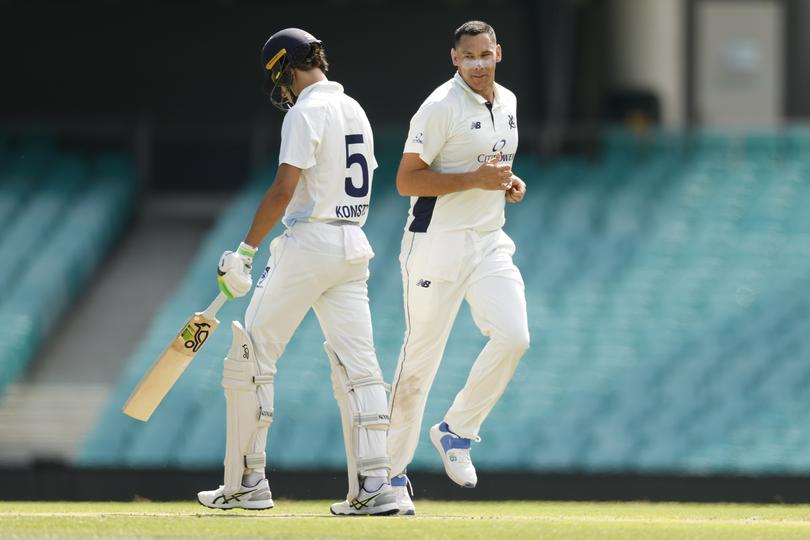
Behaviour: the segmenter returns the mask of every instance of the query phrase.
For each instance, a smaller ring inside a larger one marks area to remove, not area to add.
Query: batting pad
[[[387,454],[387,430],[390,424],[384,380],[374,377],[358,380],[350,380],[344,365],[330,346],[324,341],[324,349],[330,361],[333,389],[341,414],[347,462],[347,469],[349,488],[346,500],[351,501],[358,497],[360,490],[359,475],[367,476],[369,472],[382,469],[390,472],[390,460]]]
[[[247,470],[263,470],[265,466],[265,452],[268,429],[273,419],[273,376],[260,374],[253,345],[248,333],[238,321],[232,321],[233,338],[232,346],[224,361],[222,382],[226,400],[227,429],[226,434],[226,448],[224,466],[224,495],[232,495],[240,490],[242,478]]]

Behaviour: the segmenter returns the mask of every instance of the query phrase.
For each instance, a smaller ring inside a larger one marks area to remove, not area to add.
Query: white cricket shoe
[[[477,483],[477,475],[470,456],[471,439],[461,437],[450,431],[447,422],[441,422],[430,428],[430,440],[440,455],[445,468],[446,473],[452,481],[463,487],[474,488]]]
[[[242,485],[239,491],[229,496],[224,495],[224,485],[215,490],[198,492],[197,499],[199,503],[209,508],[226,510],[234,508],[240,508],[252,510],[262,510],[272,508],[274,504],[267,479],[263,478],[254,487],[249,487]]]
[[[390,484],[386,482],[380,486],[378,490],[370,492],[366,491],[365,487],[361,487],[358,497],[350,501],[344,501],[332,504],[330,509],[332,514],[340,516],[369,515],[380,516],[384,516],[396,514],[399,510],[395,496]]]
[[[406,474],[403,473],[392,478],[391,483],[392,488],[398,508],[398,515],[405,515],[412,516],[416,514],[415,510],[415,506],[411,498],[413,492],[411,484]]]

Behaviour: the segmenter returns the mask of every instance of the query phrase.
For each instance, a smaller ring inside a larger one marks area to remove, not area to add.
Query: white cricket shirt
[[[404,153],[416,153],[434,171],[441,173],[461,173],[475,170],[500,151],[503,163],[512,163],[518,146],[518,132],[516,118],[516,96],[510,91],[495,82],[495,100],[490,105],[483,96],[474,92],[457,72],[453,78],[436,89],[424,102],[411,120]],[[499,229],[504,223],[505,195],[503,191],[474,189],[433,197],[411,197],[411,205],[406,230],[417,232],[440,232],[470,229],[486,232]]]
[[[349,221],[363,225],[366,221],[370,197],[373,172],[377,165],[374,155],[373,134],[365,112],[356,101],[344,93],[342,85],[331,81],[321,81],[306,87],[299,95],[294,105],[286,114],[283,122],[279,164],[285,163],[302,169],[301,177],[282,221],[288,228],[298,221],[313,222]]]

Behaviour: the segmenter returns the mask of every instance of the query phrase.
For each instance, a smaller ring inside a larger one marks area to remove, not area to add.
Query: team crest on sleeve
[[[416,133],[412,140],[413,143],[422,144],[423,144],[423,132],[419,132],[417,133]]]
[[[510,130],[517,128],[516,123],[515,116],[512,114],[508,114],[508,126]]]

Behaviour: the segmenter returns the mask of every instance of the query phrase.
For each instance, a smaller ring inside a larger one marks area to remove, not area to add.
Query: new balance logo
[[[481,129],[481,122],[479,121],[475,121],[471,123],[471,130],[480,129]]]
[[[419,279],[416,284],[417,286],[425,288],[429,288],[431,284],[431,281],[422,279]]]

